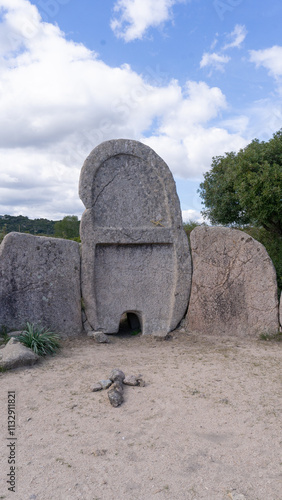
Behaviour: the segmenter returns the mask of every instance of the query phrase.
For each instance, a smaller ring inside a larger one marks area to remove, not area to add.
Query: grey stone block
[[[12,338],[0,352],[0,367],[6,370],[10,369],[14,369],[23,366],[29,366],[33,365],[39,361],[40,357],[31,350],[20,343],[16,339]]]
[[[262,333],[276,333],[278,329],[278,305],[276,273],[272,262],[266,251],[265,247],[244,232],[234,229],[218,227],[197,227],[191,233],[191,242],[193,265],[192,289],[187,317],[187,324],[188,330],[210,334],[248,336],[257,336]]]
[[[0,324],[5,325],[10,329],[20,330],[27,321],[49,328],[64,336],[71,336],[80,334],[82,330],[81,309],[80,274],[80,249],[78,243],[62,239],[42,237],[19,233],[9,233],[4,239],[0,246]]]
[[[108,334],[118,332],[121,317],[124,313],[135,314],[140,322],[142,333],[163,336],[176,327],[186,312],[191,286],[191,262],[188,241],[183,229],[180,207],[173,178],[165,162],[150,148],[136,141],[119,139],[105,142],[95,148],[86,160],[81,172],[79,193],[86,209],[82,217],[81,226],[82,254],[82,292],[87,320],[93,330],[101,330]]]

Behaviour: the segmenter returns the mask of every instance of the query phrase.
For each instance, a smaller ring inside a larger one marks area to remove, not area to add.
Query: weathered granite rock
[[[122,381],[118,379],[119,380],[117,380],[113,383],[112,388],[113,389],[121,393],[123,393],[124,388],[123,387],[123,383]]]
[[[107,333],[118,333],[121,316],[125,313],[135,314],[139,320],[143,334],[165,335],[175,328],[184,315],[187,307],[191,284],[191,261],[187,238],[183,230],[180,207],[173,178],[165,162],[150,148],[136,141],[120,139],[105,142],[96,147],[85,161],[81,172],[79,194],[86,208],[81,220],[82,260],[82,293],[87,319],[93,330],[101,330]]]
[[[10,329],[19,330],[27,322],[38,324],[49,328],[64,336],[71,336],[80,334],[82,329],[81,310],[80,275],[80,251],[78,243],[62,239],[42,237],[19,233],[9,233],[4,239],[0,246],[0,325],[4,324]]]
[[[246,497],[242,494],[240,494],[235,491],[231,492],[228,496],[232,499],[230,500],[246,500]]]
[[[5,370],[17,368],[23,366],[29,366],[33,365],[39,361],[40,357],[31,350],[23,345],[15,339],[11,338],[3,349],[1,349],[0,356],[0,367]]]
[[[202,226],[194,229],[191,233],[191,243],[193,266],[192,288],[187,317],[187,326],[189,331],[196,331],[209,334],[222,334],[252,336],[256,336],[264,332],[277,332],[278,326],[278,308],[276,275],[274,267],[263,245],[258,242],[242,231],[228,228]]]
[[[12,331],[7,333],[8,336],[12,338],[17,337],[19,337],[23,332],[23,330],[19,330],[17,331]]]
[[[92,386],[91,391],[93,392],[97,392],[102,390],[103,388],[101,384],[102,383],[96,383]]]
[[[280,298],[279,313],[280,329],[282,332],[282,293],[281,291]]]
[[[127,375],[123,381],[123,384],[131,386],[137,386],[138,384],[137,377],[133,375]]]
[[[100,380],[99,383],[102,387],[103,390],[107,389],[113,384],[112,380],[108,379],[106,380]]]
[[[87,334],[87,335],[95,340],[95,342],[100,343],[108,343],[110,342],[109,337],[102,332],[100,331],[89,331]]]
[[[146,383],[145,382],[141,377],[137,377],[137,385],[140,387],[145,387]]]
[[[116,407],[120,406],[123,402],[124,400],[122,391],[115,389],[117,388],[113,386],[108,392],[108,397],[110,402],[112,406]]]
[[[125,380],[125,375],[123,371],[118,369],[113,369],[110,374],[109,379],[113,381],[114,382],[119,380],[119,381],[123,382],[124,378]]]

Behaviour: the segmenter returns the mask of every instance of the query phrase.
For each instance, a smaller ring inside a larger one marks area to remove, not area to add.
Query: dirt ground
[[[88,337],[64,341],[63,348],[57,356],[42,360],[39,365],[0,374],[1,420],[1,499],[32,500],[226,500],[282,500],[281,368],[282,344],[277,342],[200,336],[175,331],[169,341],[158,341],[152,338],[125,334],[111,336],[111,344],[97,344]],[[91,393],[91,386],[97,381],[107,378],[113,368],[120,368],[127,374],[142,374],[146,383],[146,387],[125,387],[125,401],[121,407],[115,409],[110,405],[106,391]],[[16,391],[16,493],[8,492],[7,474],[10,470],[7,423],[7,391]]]

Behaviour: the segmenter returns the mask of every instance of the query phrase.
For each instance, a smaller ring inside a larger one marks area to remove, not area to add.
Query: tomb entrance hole
[[[142,332],[142,320],[141,313],[137,312],[127,311],[121,315],[119,326],[118,334],[122,334],[137,335]]]

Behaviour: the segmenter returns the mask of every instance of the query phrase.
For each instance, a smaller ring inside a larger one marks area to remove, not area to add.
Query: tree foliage
[[[0,215],[0,244],[5,235],[13,231],[16,232],[33,234],[33,235],[57,237],[77,240],[75,241],[80,241],[79,234],[79,222],[77,216],[66,216],[62,221],[55,221],[41,218],[39,219],[29,219],[28,217],[20,215],[18,216]]]
[[[68,216],[64,217],[61,221],[56,222],[54,227],[55,231],[55,237],[59,237],[67,239],[79,239],[79,229],[80,223],[77,216],[71,215],[73,216]]]
[[[268,142],[260,141],[256,139],[237,153],[227,153],[223,156],[214,157],[211,170],[204,175],[204,181],[200,185],[199,193],[203,200],[206,208],[202,213],[212,224],[233,225],[244,225],[248,224],[264,228],[265,230],[282,237],[282,128]]]
[[[13,231],[17,232],[28,233],[36,235],[48,235],[52,236],[54,233],[54,221],[42,218],[38,219],[29,219],[28,217],[20,215],[16,216],[5,215],[0,217],[0,233],[6,234]]]

